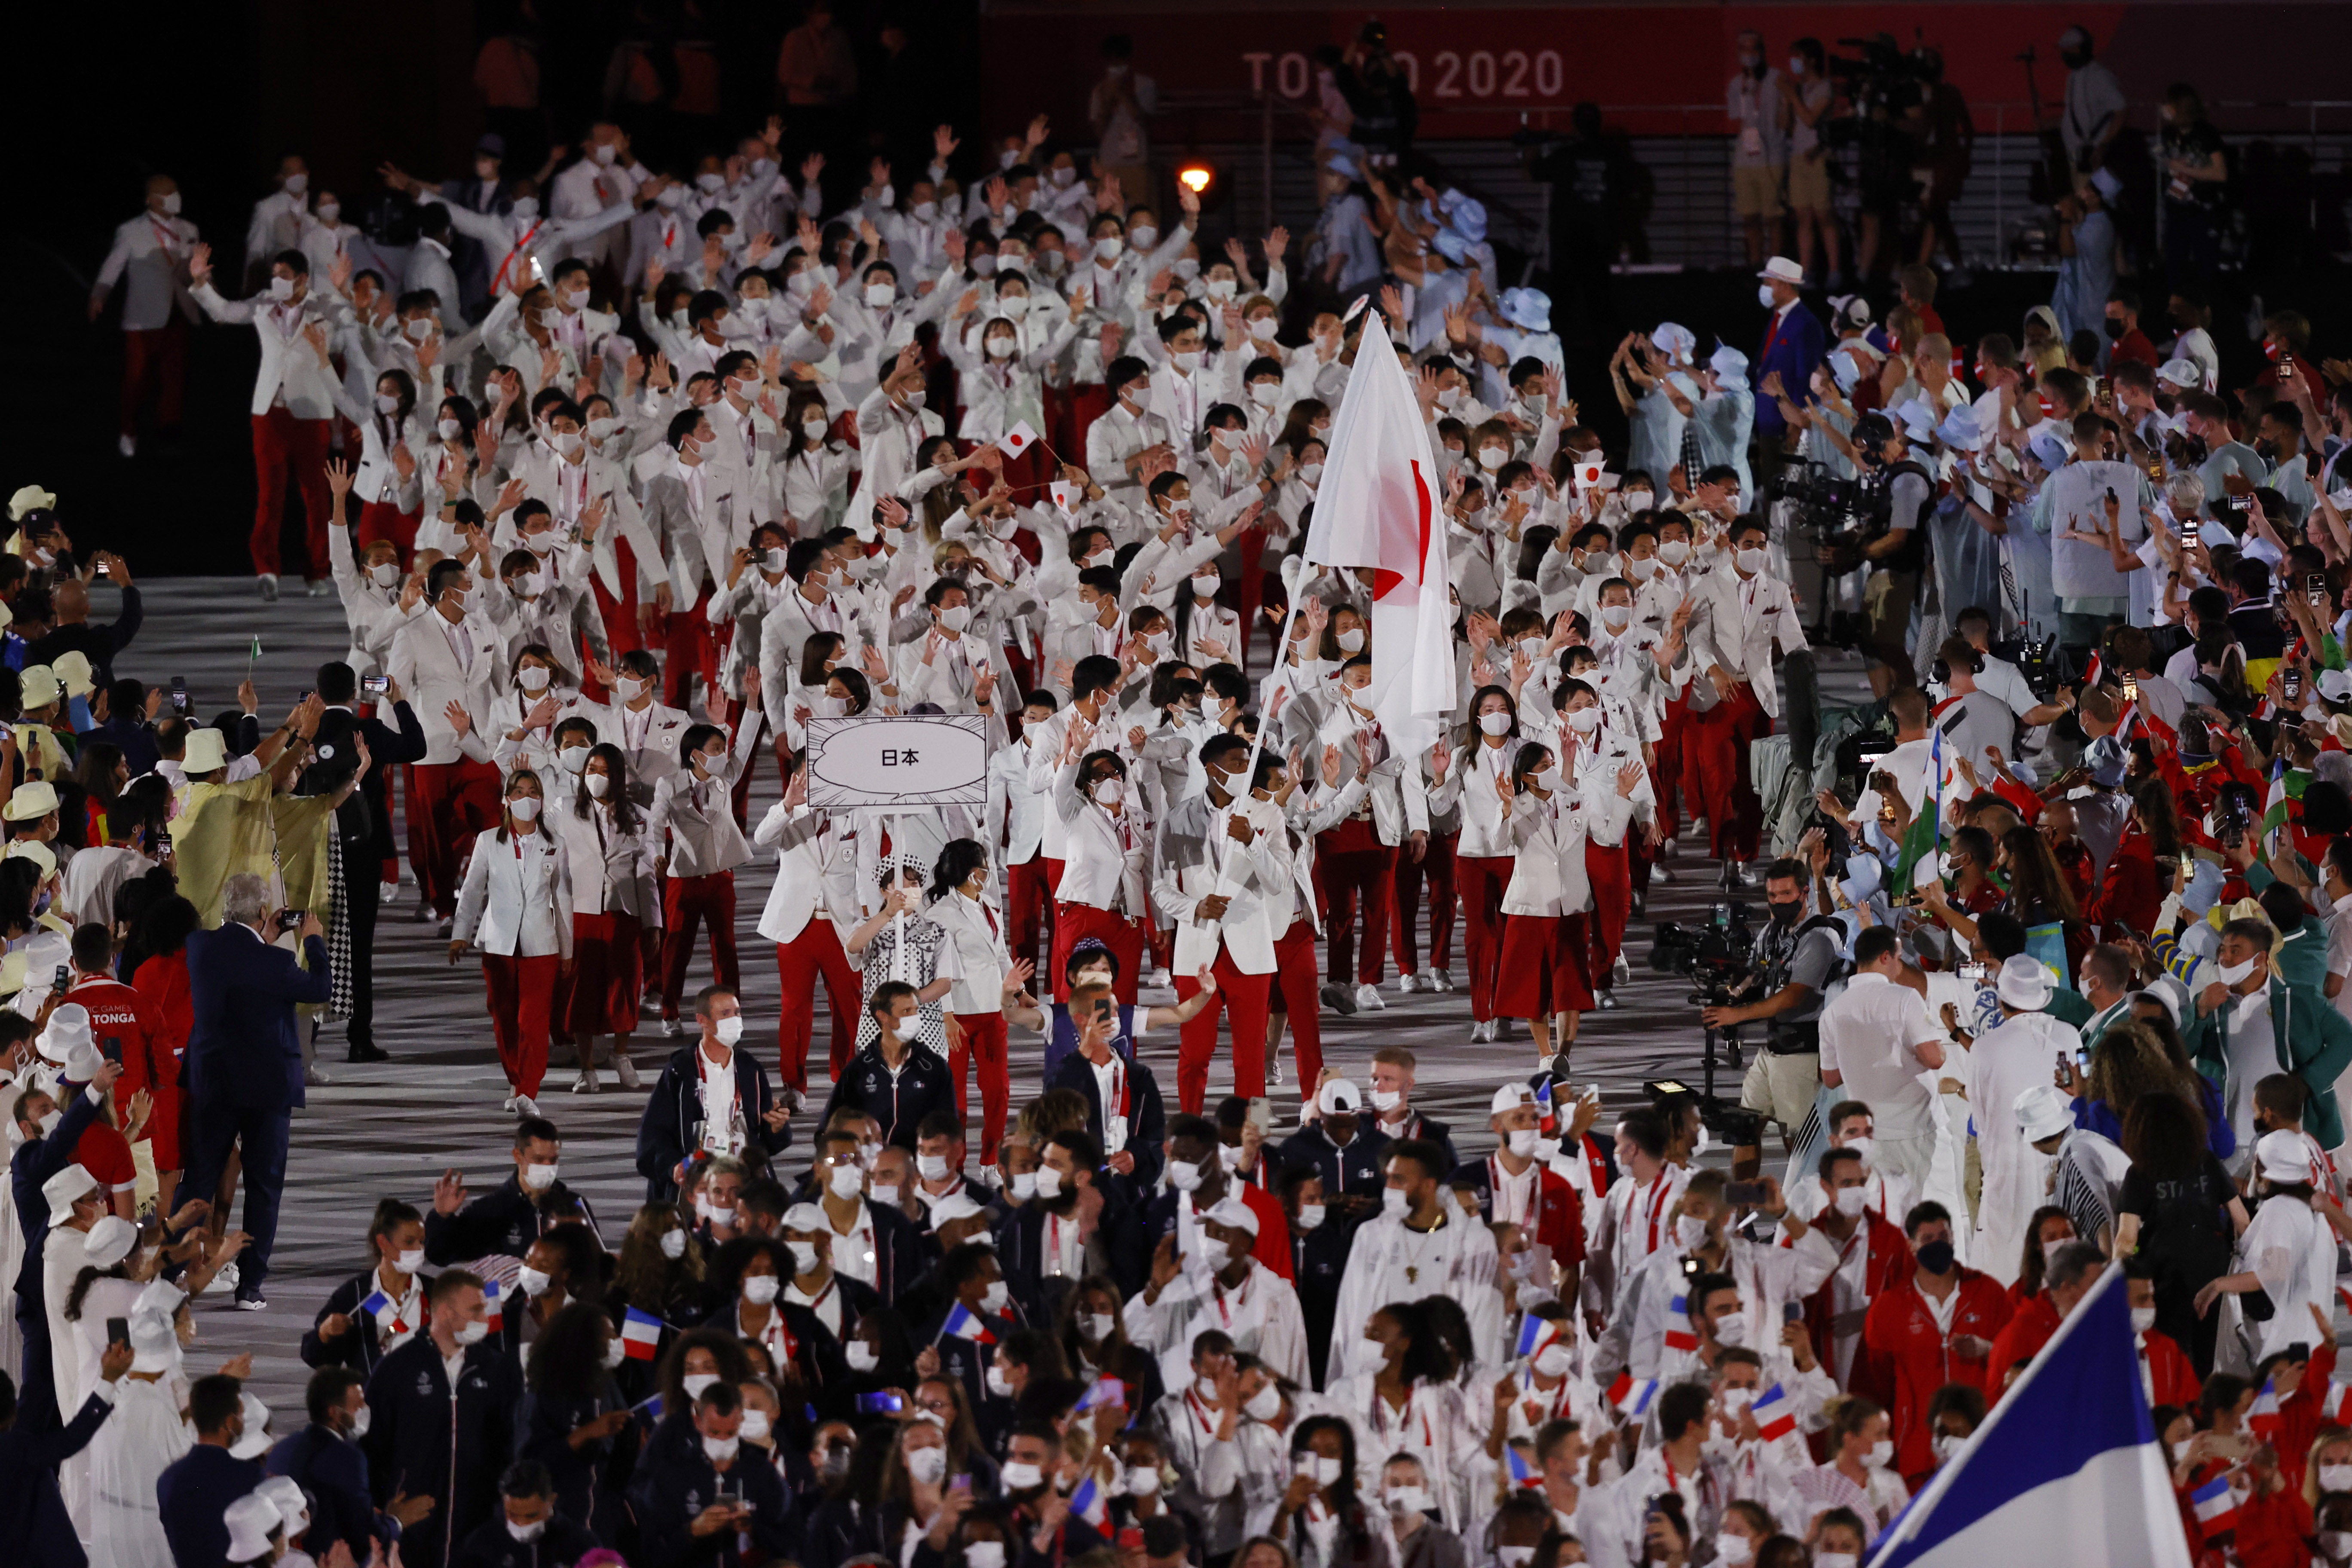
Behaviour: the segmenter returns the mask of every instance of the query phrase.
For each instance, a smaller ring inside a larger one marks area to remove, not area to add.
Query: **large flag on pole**
[[[2071,1568],[2189,1568],[2191,1555],[2141,1384],[2122,1269],[2111,1265],[1990,1416],[1877,1541],[1870,1568],[1979,1568],[1986,1563],[2066,1563]]]
[[[1387,328],[1375,311],[1368,311],[1361,348],[1334,424],[1305,555],[1315,564],[1373,569],[1370,706],[1395,753],[1407,756],[1428,748],[1455,698],[1448,567],[1442,515],[1443,483],[1412,384],[1388,342]]]

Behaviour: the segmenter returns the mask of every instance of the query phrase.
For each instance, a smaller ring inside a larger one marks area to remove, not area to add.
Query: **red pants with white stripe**
[[[1293,1044],[1301,1100],[1311,1096],[1322,1068],[1319,1029],[1319,980],[1315,950],[1315,932],[1310,921],[1296,918],[1276,945],[1275,985],[1279,991],[1279,1009],[1286,1016]],[[1276,1010],[1275,994],[1269,992],[1269,1010]]]
[[[1704,712],[1691,714],[1685,734],[1685,789],[1693,804],[1705,803],[1709,826],[1710,853],[1717,858],[1747,861],[1758,856],[1762,805],[1755,791],[1749,771],[1749,742],[1771,732],[1771,721],[1764,714],[1747,682],[1734,683],[1733,696]]]
[[[819,975],[823,978],[832,1016],[828,1076],[836,1079],[852,1055],[862,989],[831,921],[821,912],[814,915],[793,941],[776,944],[783,1003],[778,1033],[780,1077],[797,1090],[807,1088],[806,1058],[813,1034],[814,986]]]
[[[1397,851],[1393,894],[1395,906],[1392,949],[1401,974],[1419,972],[1418,942],[1423,879],[1429,887],[1430,968],[1442,971],[1450,967],[1456,890],[1455,851],[1458,834],[1432,834],[1427,837],[1422,860],[1414,861],[1408,847]]]
[[[1036,962],[1040,935],[1049,921],[1052,909],[1051,886],[1046,874],[1047,862],[1040,856],[1033,856],[1030,860],[1007,866],[1007,895],[1008,948],[1011,957]],[[1050,994],[1057,977],[1045,976],[1033,980],[1032,993],[1039,995]]]
[[[735,887],[731,870],[699,876],[667,878],[663,886],[664,917],[661,967],[661,1010],[664,1019],[677,1018],[679,999],[693,952],[698,921],[708,926],[713,982],[733,992],[740,987],[740,965],[734,932]]]
[[[1201,1114],[1204,1109],[1210,1059],[1214,1055],[1220,1013],[1230,1016],[1234,1094],[1254,1099],[1265,1095],[1265,1054],[1271,973],[1249,974],[1240,971],[1221,942],[1212,970],[1219,989],[1199,1013],[1180,1026],[1180,1048],[1177,1079],[1180,1105],[1186,1113]],[[1174,990],[1180,1003],[1188,1001],[1202,989],[1196,975],[1179,973],[1173,978]]]
[[[555,955],[513,957],[485,953],[482,960],[491,1020],[501,1066],[515,1094],[536,1097],[540,1090],[549,1055],[551,1020],[561,960]]]
[[[1601,990],[1610,988],[1611,973],[1622,950],[1631,910],[1631,852],[1626,845],[1609,847],[1598,845],[1588,838],[1585,848],[1585,866],[1594,905],[1586,922],[1589,934],[1586,973]],[[1629,834],[1640,831],[1639,826],[1628,829]]]
[[[305,545],[295,552],[294,568],[307,579],[326,576],[332,504],[324,469],[330,437],[330,420],[299,418],[283,406],[250,417],[257,488],[257,510],[248,545],[256,574],[277,574],[280,569],[279,536],[285,511],[288,474],[290,470],[303,515]]]
[[[1059,900],[1056,904],[1051,968],[1058,991],[1067,990],[1061,983],[1072,948],[1090,937],[1101,942],[1116,959],[1115,997],[1121,1005],[1135,1005],[1146,940],[1145,930],[1137,920],[1087,905]]]
[[[1504,918],[1499,908],[1516,866],[1511,856],[1491,857],[1456,856],[1454,861],[1454,880],[1461,900],[1473,1021],[1485,1022],[1496,1017],[1494,997],[1501,957]]]
[[[453,918],[461,879],[460,858],[480,833],[499,821],[501,779],[494,765],[462,758],[453,763],[410,763],[405,816],[410,861],[422,896],[443,920]]]
[[[983,1114],[979,1157],[982,1164],[994,1164],[1009,1111],[1008,1025],[1002,1012],[978,1015],[952,1014],[961,1034],[949,1057],[949,1070],[955,1086],[958,1112],[964,1113],[968,1061],[976,1074]]]
[[[1357,817],[1319,836],[1316,865],[1327,900],[1326,931],[1328,975],[1335,984],[1349,984],[1351,973],[1360,983],[1377,984],[1382,973],[1390,923],[1394,907],[1396,847],[1381,844],[1371,820]],[[1363,942],[1359,955],[1356,927],[1360,908],[1363,922]]]

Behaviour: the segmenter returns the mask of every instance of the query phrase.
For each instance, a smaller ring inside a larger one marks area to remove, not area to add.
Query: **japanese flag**
[[[1590,489],[1601,487],[1607,472],[1604,460],[1598,457],[1589,457],[1580,460],[1575,469],[1575,481],[1580,489]]]
[[[1071,512],[1080,492],[1080,487],[1072,481],[1055,479],[1048,484],[1048,493],[1053,504],[1066,515]]]
[[[995,445],[1008,457],[1019,458],[1038,441],[1037,432],[1025,421],[1021,421],[1003,435]]]
[[[1454,701],[1448,565],[1443,529],[1435,525],[1442,481],[1411,383],[1394,353],[1374,352],[1360,357],[1335,420],[1305,558],[1319,565],[1372,569],[1370,709],[1400,755],[1428,748]],[[1373,321],[1366,328],[1375,344],[1385,336],[1385,326]]]

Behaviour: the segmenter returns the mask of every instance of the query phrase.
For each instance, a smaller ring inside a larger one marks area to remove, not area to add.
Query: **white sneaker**
[[[509,1108],[522,1117],[538,1118],[541,1113],[533,1098],[527,1095],[517,1095],[509,1103]]]
[[[305,1083],[307,1087],[322,1087],[330,1085],[332,1080],[326,1072],[314,1064],[305,1068]]]
[[[1630,963],[1622,952],[1612,967],[1612,979],[1614,984],[1630,984],[1632,973]]]
[[[519,1096],[509,1095],[502,1103],[502,1111],[509,1113],[514,1112],[517,1108]]]
[[[119,438],[118,447],[120,454],[124,458],[134,458],[136,449],[136,438],[130,435],[121,435]]]
[[[233,1292],[239,1281],[238,1268],[232,1262],[224,1266],[215,1275],[204,1293],[208,1294],[215,1290]]]
[[[592,1061],[583,1065],[571,1091],[576,1094],[596,1094],[601,1092],[601,1086],[594,1065]]]
[[[1651,878],[1654,882],[1666,884],[1670,884],[1675,881],[1675,873],[1661,860],[1652,866]]]
[[[324,597],[335,593],[334,585],[330,579],[321,578],[310,580],[307,584],[306,589],[307,596],[314,598]]]
[[[399,890],[397,883],[381,883],[380,888],[379,901],[381,906],[390,906],[396,901]]]
[[[1425,988],[1440,993],[1452,993],[1456,989],[1448,970],[1438,969],[1423,976]]]
[[[1376,984],[1366,983],[1359,984],[1354,994],[1360,1009],[1373,1010],[1384,1010],[1385,1005]]]
[[[626,1090],[636,1090],[642,1087],[640,1077],[628,1056],[616,1051],[612,1058],[612,1064],[621,1088]]]
[[[258,589],[265,603],[275,603],[279,596],[279,583],[277,574],[263,573],[257,575]]]
[[[1490,1037],[1491,1021],[1474,1021],[1469,1042],[1475,1044],[1485,1044]]]
[[[684,1032],[682,1020],[673,1017],[661,1020],[660,1031],[665,1037],[679,1037]]]
[[[1613,992],[1605,990],[1599,994],[1597,1001],[1598,1007],[1601,1010],[1615,1010],[1618,1005],[1613,997]]]
[[[1423,989],[1418,976],[1412,973],[1402,973],[1396,979],[1396,989],[1400,994],[1411,994]]]

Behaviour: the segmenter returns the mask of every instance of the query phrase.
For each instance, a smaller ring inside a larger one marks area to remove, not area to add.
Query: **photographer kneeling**
[[[1756,970],[1747,990],[1762,992],[1759,1000],[1706,1007],[1700,1015],[1704,1026],[1719,1030],[1759,1020],[1767,1022],[1767,1036],[1750,1061],[1742,1087],[1740,1108],[1779,1123],[1787,1146],[1811,1110],[1820,1083],[1819,1022],[1827,989],[1843,968],[1843,928],[1830,916],[1804,920],[1806,868],[1797,858],[1782,858],[1767,868],[1765,882],[1770,921],[1755,942]],[[1734,1145],[1734,1173],[1745,1179],[1760,1168],[1760,1129],[1756,1142]]]

